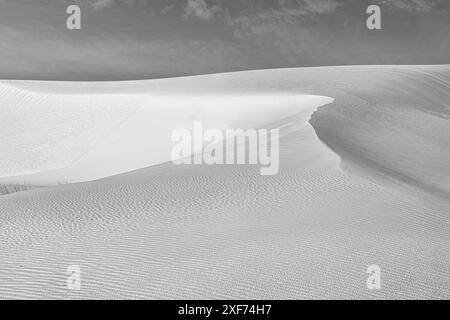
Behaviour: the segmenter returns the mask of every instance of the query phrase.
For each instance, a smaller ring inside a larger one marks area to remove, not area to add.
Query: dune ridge
[[[201,121],[206,128],[254,128],[263,127],[269,122],[298,113],[305,113],[305,122],[316,108],[333,100],[329,97],[287,94],[243,94],[239,95],[221,94],[220,90],[210,90],[198,95],[176,93],[180,84],[171,85],[173,92],[161,95],[150,80],[145,90],[134,90],[122,83],[113,83],[108,91],[101,84],[71,83],[71,89],[64,87],[50,93],[53,87],[59,88],[51,82],[39,82],[9,81],[0,85],[0,103],[3,116],[0,134],[11,138],[0,141],[0,152],[4,155],[0,160],[0,184],[45,185],[54,185],[95,180],[171,161],[171,149],[174,144],[171,140],[171,133],[178,128],[192,129],[194,121]]]

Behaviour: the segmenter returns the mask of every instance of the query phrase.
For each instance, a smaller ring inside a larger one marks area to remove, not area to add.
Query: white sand
[[[58,89],[48,93],[53,84],[46,82],[34,82],[31,88],[22,87],[25,83],[12,82],[0,85],[2,111],[5,115],[0,128],[0,135],[12,139],[1,139],[0,144],[0,184],[49,185],[90,181],[170,161],[171,149],[176,144],[171,141],[171,133],[178,128],[192,129],[194,120],[202,121],[204,128],[257,128],[275,120],[303,112],[306,122],[317,107],[334,101],[327,97],[289,94],[231,95],[211,90],[198,94],[177,94],[180,83],[176,81],[171,85],[174,92],[161,94],[151,81],[147,81],[147,89],[131,93],[122,83],[112,83],[109,89],[117,93],[109,93],[101,88],[101,84],[91,84],[89,90],[84,89],[84,83],[70,83],[76,93],[70,94]]]
[[[281,127],[281,170],[277,176],[260,176],[258,166],[176,166],[166,163],[96,181],[42,188],[0,196],[0,297],[7,298],[428,298],[450,298],[450,169],[448,162],[450,155],[450,66],[388,66],[292,69],[257,71],[162,80],[109,83],[60,83],[0,81],[0,132],[5,139],[0,140],[0,184],[55,184],[66,181],[84,181],[148,166],[167,160],[167,134],[173,127],[184,126],[198,118],[218,127]],[[371,291],[366,288],[366,267],[374,263],[382,268],[382,290]],[[82,270],[82,290],[73,292],[66,288],[66,270],[69,265],[79,265]],[[333,103],[319,108],[308,124],[311,112],[334,99]]]

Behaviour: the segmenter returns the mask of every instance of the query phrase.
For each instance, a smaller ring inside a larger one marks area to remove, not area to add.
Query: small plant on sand
[[[33,189],[33,187],[29,185],[25,184],[15,184],[11,185],[0,185],[0,195],[12,194],[13,193],[29,190]]]

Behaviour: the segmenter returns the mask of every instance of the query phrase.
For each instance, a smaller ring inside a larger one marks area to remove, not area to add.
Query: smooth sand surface
[[[258,128],[276,120],[304,112],[306,122],[319,106],[332,102],[332,98],[319,96],[277,93],[243,94],[239,95],[221,94],[220,89],[207,90],[199,94],[177,94],[184,81],[174,81],[170,85],[172,92],[160,94],[160,89],[154,86],[154,81],[146,81],[146,90],[139,88],[132,90],[123,83],[111,83],[109,90],[102,88],[103,83],[92,83],[88,90],[85,83],[71,83],[74,93],[68,93],[62,88],[52,88],[54,84],[47,82],[29,82],[33,85],[27,88],[28,82],[0,82],[0,101],[3,115],[0,127],[0,136],[13,138],[0,140],[0,184],[38,186],[90,181],[140,169],[170,161],[173,147],[171,136],[174,130],[183,128],[192,130],[194,121],[202,121],[203,128],[217,128],[223,130],[227,128]]]
[[[202,113],[190,113],[196,104],[189,99],[191,107],[178,123],[187,124],[186,119],[214,119],[214,124],[281,128],[280,171],[276,176],[260,176],[258,166],[181,166],[165,163],[95,181],[41,188],[0,196],[0,298],[274,298],[450,298],[450,108],[450,66],[411,66],[329,67],[255,71],[160,80],[86,84],[1,81],[1,124],[18,134],[0,142],[2,183],[19,183],[18,177],[51,184],[59,181],[53,170],[65,170],[80,154],[86,160],[99,159],[85,150],[109,150],[103,145],[96,149],[85,142],[91,133],[99,141],[121,141],[128,120],[146,108],[146,95],[157,94],[162,100],[188,96],[205,102]],[[26,115],[37,100],[52,107],[47,114],[35,116],[48,123],[67,114],[67,122],[59,120],[50,130],[62,131],[71,143],[59,139],[41,131],[43,123],[25,122],[8,106],[15,103]],[[366,268],[374,263],[381,268],[381,290],[370,291],[366,286]],[[79,265],[82,271],[82,286],[80,291],[68,290],[66,269],[71,265]],[[84,111],[77,115],[83,125],[67,128],[73,107],[64,102],[58,115],[59,102],[79,101]],[[126,161],[126,151],[117,166],[112,157],[104,174],[144,164]],[[221,105],[220,111],[228,105],[230,100],[235,117],[211,116],[207,106]],[[30,161],[30,140],[36,145],[36,162]],[[140,144],[135,141],[128,151],[139,150]],[[166,146],[160,136],[156,146]],[[33,140],[33,129],[42,133]],[[254,112],[261,102],[263,112]],[[48,146],[48,158],[41,146]],[[262,94],[271,99],[258,101]],[[61,176],[74,175],[71,169]],[[72,151],[61,152],[60,145]],[[85,137],[82,143],[73,136]],[[91,172],[81,180],[93,177]]]

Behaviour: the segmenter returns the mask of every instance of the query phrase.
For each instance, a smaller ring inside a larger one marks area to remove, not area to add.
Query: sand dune
[[[74,94],[57,88],[50,94],[52,83],[44,82],[33,82],[31,87],[24,86],[23,82],[12,82],[0,84],[0,93],[4,124],[0,128],[0,135],[13,138],[0,141],[0,152],[4,155],[0,160],[0,184],[43,185],[53,185],[94,180],[170,161],[172,147],[171,134],[177,128],[192,129],[194,120],[201,121],[206,128],[257,128],[275,120],[302,112],[306,114],[305,122],[319,106],[332,102],[331,98],[311,95],[275,94],[245,95],[235,96],[215,90],[204,91],[201,95],[177,94],[180,83],[173,83],[171,93],[162,95],[149,81],[147,91],[131,91],[120,83],[112,83],[108,91],[102,88],[102,84],[94,83],[87,88],[85,83],[72,83]],[[113,88],[115,93],[108,92]]]
[[[143,168],[95,181],[41,188],[0,196],[0,298],[188,298],[450,298],[450,167],[447,162],[450,157],[450,66],[374,66],[370,67],[338,67],[267,70],[159,80],[109,83],[56,83],[13,81],[0,81],[0,131],[5,138],[0,141],[0,184],[56,184],[63,179],[78,182]],[[281,169],[276,176],[261,176],[257,166],[178,166],[166,162],[167,132],[198,117],[217,127],[281,127]],[[78,264],[82,271],[82,289],[74,292],[66,288],[66,268]],[[366,288],[367,265],[380,265],[383,285],[380,290],[371,291]]]

